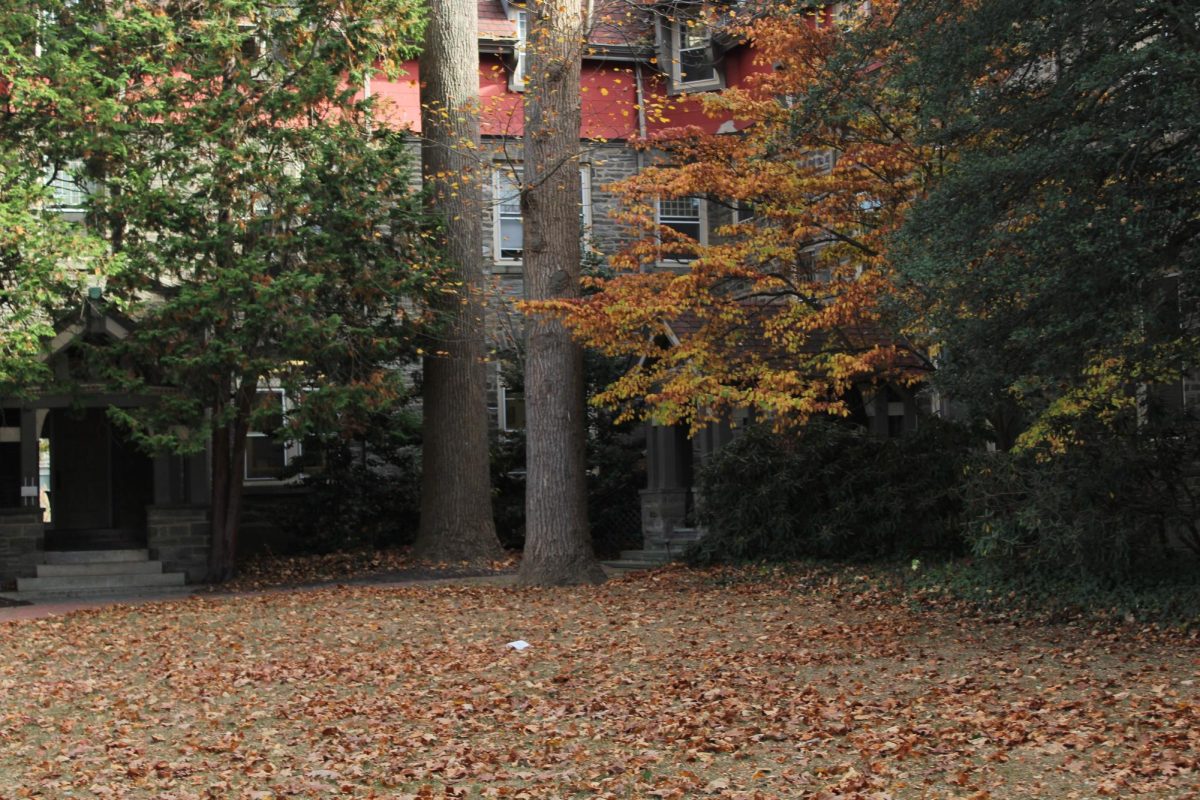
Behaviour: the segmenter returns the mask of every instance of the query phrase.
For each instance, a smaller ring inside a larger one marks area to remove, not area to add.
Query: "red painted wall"
[[[581,74],[581,93],[583,108],[583,137],[590,139],[627,139],[638,133],[636,78],[633,66],[616,62],[584,62]],[[480,83],[482,117],[481,130],[485,136],[520,136],[523,130],[523,94],[508,90],[509,67],[500,56],[481,56]],[[694,125],[715,133],[726,120],[705,115],[697,96],[667,95],[664,79],[655,69],[643,67],[643,81],[647,110],[647,132],[652,135],[665,129]],[[406,74],[394,80],[373,78],[370,89],[380,104],[380,118],[391,124],[419,132],[419,68],[414,60],[404,65]],[[739,47],[726,54],[724,64],[727,85],[736,86],[749,75],[770,70],[769,65],[757,63],[750,48]]]

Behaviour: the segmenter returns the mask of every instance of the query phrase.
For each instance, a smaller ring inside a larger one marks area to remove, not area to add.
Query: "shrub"
[[[371,429],[354,441],[330,440],[324,446],[324,469],[304,481],[309,490],[289,524],[295,532],[295,551],[302,553],[323,553],[365,546],[376,548],[409,545],[415,537],[419,521],[421,472],[418,416],[412,412],[398,411],[383,416]]]
[[[1195,496],[1200,439],[1192,426],[1170,430],[1142,430],[1130,435],[1095,435],[1085,443],[1053,455],[1042,452],[977,454],[970,462],[965,483],[965,536],[972,554],[1010,572],[1032,572],[1040,575],[1117,582],[1137,573],[1157,569],[1192,550],[1200,550],[1200,538],[1196,537],[1197,505]]]
[[[783,435],[753,427],[710,458],[699,473],[699,516],[708,533],[691,554],[695,561],[763,559],[782,560],[809,557],[872,558],[937,551],[954,553],[963,547],[959,532],[961,467],[974,439],[963,427],[935,419],[923,419],[918,431],[899,439],[878,439],[855,425],[816,419],[795,434]]]

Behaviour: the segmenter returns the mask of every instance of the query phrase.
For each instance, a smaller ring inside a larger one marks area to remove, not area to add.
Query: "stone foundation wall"
[[[0,508],[0,589],[4,589],[18,577],[31,577],[35,575],[36,567],[42,561],[44,542],[44,525],[41,508],[32,507]]]
[[[649,549],[663,548],[670,541],[675,529],[685,526],[689,503],[689,491],[685,489],[646,489],[641,491],[643,547]]]
[[[211,527],[208,506],[184,506],[151,506],[147,508],[147,541],[152,557],[162,561],[166,572],[185,572],[189,584],[203,581],[207,574]]]

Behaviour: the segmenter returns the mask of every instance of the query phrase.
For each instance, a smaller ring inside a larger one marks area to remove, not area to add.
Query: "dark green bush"
[[[305,484],[310,490],[288,524],[294,532],[294,551],[302,553],[323,553],[365,546],[379,548],[412,544],[419,524],[421,475],[419,435],[420,417],[411,412],[396,411],[381,416],[372,427],[354,440],[331,439],[324,444],[324,467],[320,472],[306,479]]]
[[[503,547],[518,550],[523,548],[525,536],[525,489],[526,481],[525,464],[526,444],[524,431],[494,433],[491,441],[490,458],[494,520],[498,537]]]
[[[614,556],[622,549],[631,549],[641,545],[640,491],[645,485],[642,445],[625,430],[629,426],[595,425],[589,428],[587,444],[588,518],[595,552],[602,557]],[[525,536],[525,432],[507,432],[494,436],[491,451],[491,471],[493,494],[493,509],[497,533],[503,546],[509,549],[522,549]]]
[[[1036,452],[977,454],[970,462],[965,483],[965,535],[972,554],[1010,572],[1116,582],[1138,573],[1160,569],[1169,562],[1187,561],[1200,544],[1197,534],[1197,469],[1200,440],[1193,428],[1142,430],[1127,436],[1097,434],[1086,442],[1054,455]]]
[[[691,555],[698,562],[757,559],[782,560],[810,557],[873,558],[932,552],[957,553],[962,547],[960,529],[962,464],[974,441],[967,429],[936,419],[923,419],[918,431],[898,439],[880,439],[851,424],[816,419],[794,434],[784,435],[753,427],[710,458],[699,474],[700,522],[708,531]]]

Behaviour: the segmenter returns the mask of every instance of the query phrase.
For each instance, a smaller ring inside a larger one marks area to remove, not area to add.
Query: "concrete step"
[[[613,570],[626,571],[653,569],[662,567],[665,563],[656,561],[623,560],[612,560],[600,562],[606,567]]]
[[[41,578],[52,577],[151,574],[162,574],[163,566],[161,561],[139,560],[141,561],[123,561],[90,563],[44,564],[37,566],[37,577]]]
[[[109,591],[155,587],[183,586],[185,582],[184,572],[155,574],[129,574],[17,578],[18,595],[28,591],[69,592],[92,589],[105,589]]]
[[[692,543],[700,540],[703,535],[703,531],[695,528],[674,528],[669,537],[669,541],[673,544],[678,543]]]
[[[60,590],[5,592],[0,594],[0,598],[28,603],[60,602],[73,600],[115,602],[128,599],[185,597],[191,595],[196,589],[192,586],[162,586],[125,589],[101,588]]]
[[[667,563],[680,555],[680,552],[676,552],[663,549],[650,549],[646,550],[625,550],[620,552],[620,560],[647,561],[657,561],[661,563]]]
[[[45,563],[58,565],[65,564],[87,564],[121,562],[142,561],[149,560],[149,551],[145,549],[120,549],[114,550],[44,551]]]

